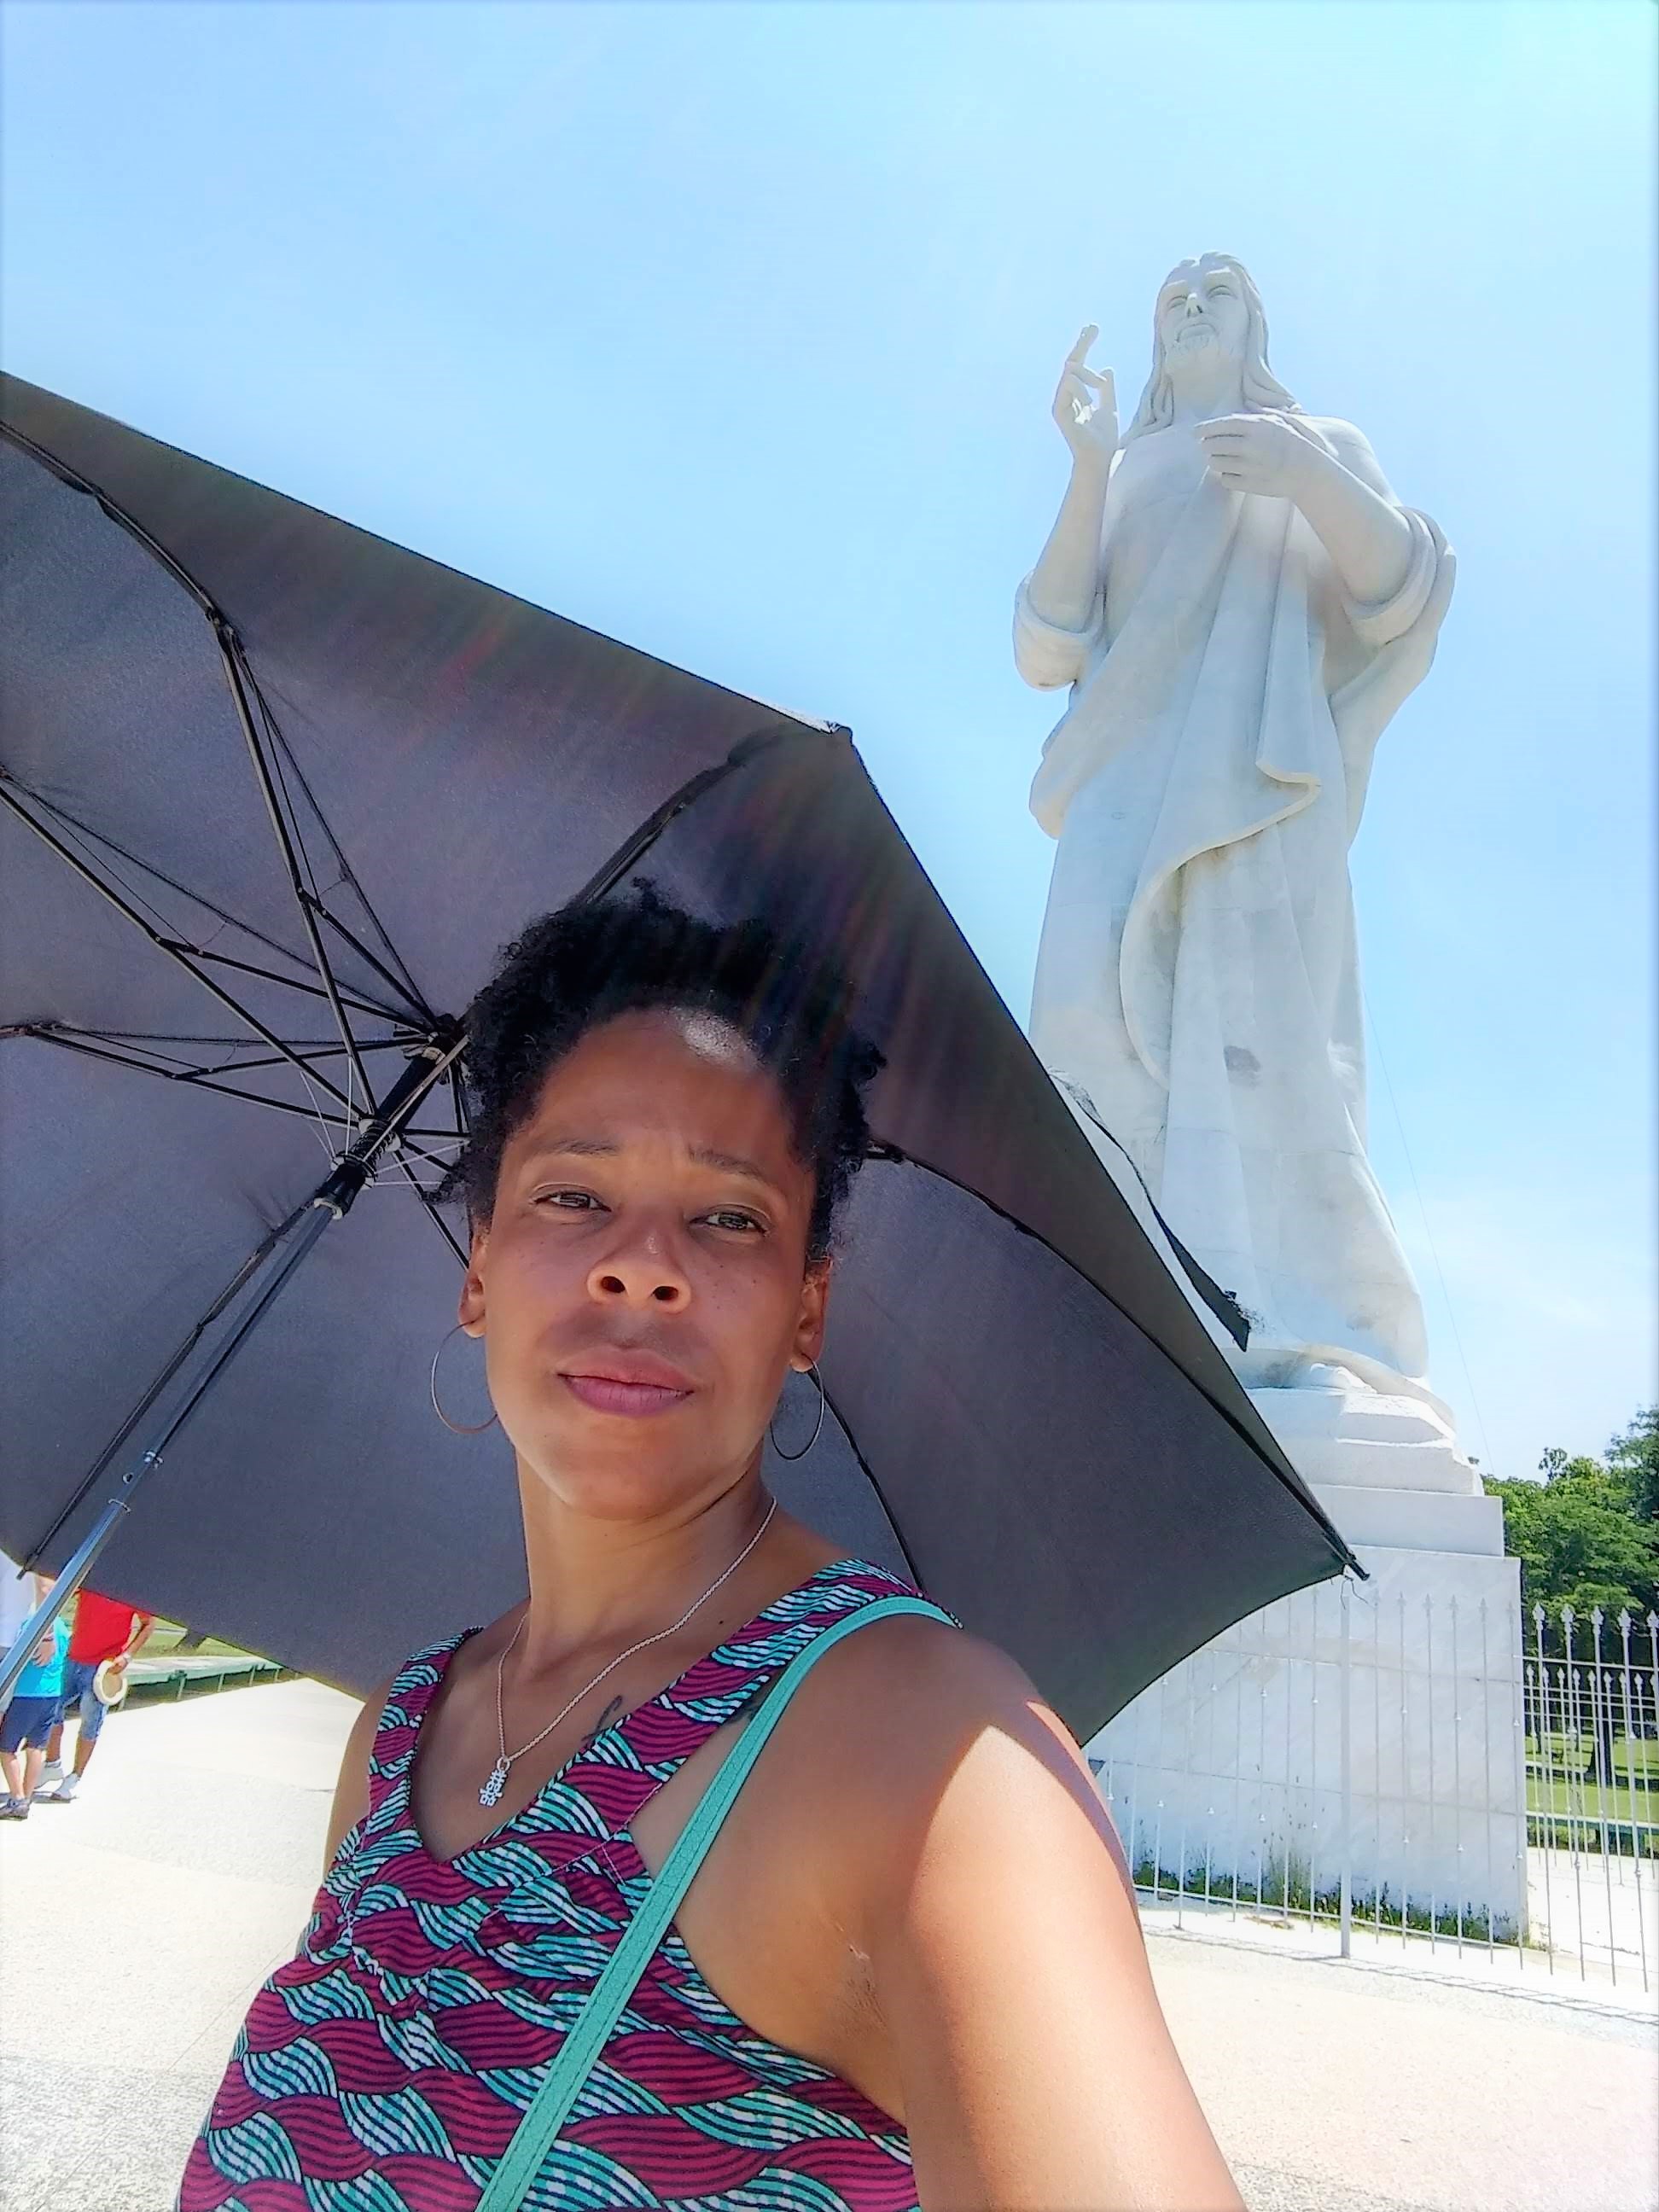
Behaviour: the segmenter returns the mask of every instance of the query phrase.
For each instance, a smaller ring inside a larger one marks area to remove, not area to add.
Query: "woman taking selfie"
[[[362,1711],[343,1757],[323,1887],[298,1954],[257,1996],[182,2183],[181,2212],[359,2206],[378,2212],[507,2212],[511,2206],[753,2208],[755,2212],[1217,2211],[1240,2204],[1162,2021],[1121,1850],[1077,1746],[1012,1661],[778,1507],[763,1483],[763,1445],[788,1371],[815,1374],[831,1294],[836,1218],[868,1141],[861,1092],[879,1061],[848,1028],[839,981],[756,926],[716,930],[646,895],[552,914],[525,932],[469,1013],[471,1135],[445,1188],[465,1200],[471,1240],[458,1327],[483,1344],[491,1402],[516,1455],[530,1596],[490,1626],[419,1651]],[[950,1298],[918,1252],[915,1296]],[[1041,1511],[1041,1469],[1008,1468]]]

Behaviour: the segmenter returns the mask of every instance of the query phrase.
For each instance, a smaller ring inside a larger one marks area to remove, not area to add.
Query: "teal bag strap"
[[[577,2021],[511,2139],[478,2203],[477,2212],[518,2212],[581,2087],[667,1929],[693,1877],[787,1705],[812,1666],[841,1638],[884,1618],[915,1613],[957,1625],[943,1609],[917,1596],[896,1595],[875,1601],[823,1630],[784,1668],[709,1784],[586,2001]]]

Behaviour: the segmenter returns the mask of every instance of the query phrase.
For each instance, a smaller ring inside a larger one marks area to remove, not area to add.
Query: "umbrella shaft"
[[[25,1623],[0,1666],[0,1706],[4,1704],[15,1683],[28,1662],[33,1649],[82,1585],[91,1566],[128,1506],[128,1496],[124,1494],[110,1499],[90,1532],[67,1564],[42,1602]]]
[[[200,1377],[188,1382],[184,1405],[163,1417],[121,1479],[119,1487],[0,1664],[0,1706],[27,1664],[34,1646],[68,1603],[131,1504],[131,1495],[195,1410],[211,1383],[234,1354],[295,1267],[329,1225],[343,1216],[372,1173],[374,1162],[464,1048],[457,1036],[416,1062],[401,1076],[351,1148],[312,1197],[261,1244],[147,1395],[138,1413],[148,1411],[162,1388],[200,1348],[207,1323],[218,1318],[252,1281],[297,1224],[302,1224],[286,1250],[273,1279],[263,1285],[250,1310],[209,1360]],[[104,1463],[102,1460],[55,1520],[41,1545],[47,1544],[77,1508]]]
[[[184,1403],[164,1414],[119,1480],[118,1487],[0,1664],[0,1705],[3,1702],[38,1644],[86,1578],[92,1565],[130,1507],[133,1495],[201,1401],[214,1380],[236,1352],[295,1268],[326,1228],[340,1217],[336,1206],[319,1196],[313,1200],[299,1231],[287,1249],[273,1279],[264,1282],[251,1310],[212,1354],[204,1372],[188,1381]]]

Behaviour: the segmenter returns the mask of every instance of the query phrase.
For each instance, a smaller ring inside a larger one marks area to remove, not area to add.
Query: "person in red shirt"
[[[61,1715],[47,1744],[47,1763],[38,1802],[65,1803],[72,1802],[94,1753],[107,1706],[94,1687],[99,1668],[107,1662],[119,1681],[129,1662],[149,1635],[154,1616],[84,1588],[78,1595],[64,1677]],[[64,1774],[61,1765],[63,1723],[78,1707],[78,1728],[72,1771]]]

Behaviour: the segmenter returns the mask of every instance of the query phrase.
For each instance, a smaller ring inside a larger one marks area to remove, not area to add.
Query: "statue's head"
[[[1154,313],[1152,369],[1126,440],[1166,425],[1173,417],[1177,391],[1188,378],[1211,382],[1220,360],[1237,365],[1245,410],[1301,411],[1296,400],[1272,373],[1267,363],[1267,327],[1261,296],[1246,268],[1231,256],[1208,253],[1177,264],[1159,289]]]

